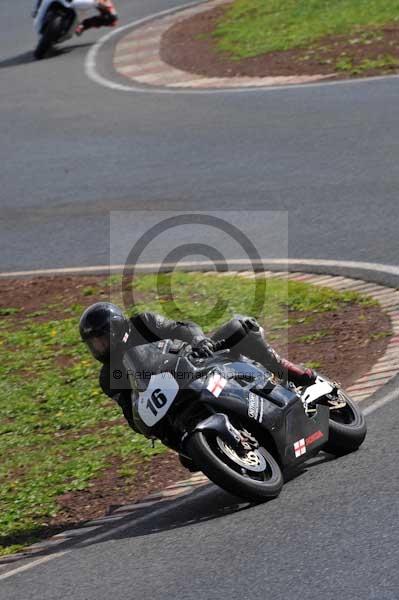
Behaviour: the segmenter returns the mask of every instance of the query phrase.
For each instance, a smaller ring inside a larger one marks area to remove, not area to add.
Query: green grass
[[[166,274],[156,276],[150,275],[137,279],[134,289],[139,299],[131,309],[135,313],[145,310],[160,312],[171,318],[188,318],[198,323],[207,331],[211,331],[235,314],[251,314],[263,321],[270,322],[270,327],[288,327],[288,311],[295,311],[313,313],[333,311],[346,303],[359,302],[366,306],[374,303],[371,299],[351,292],[337,293],[327,288],[311,286],[298,282],[275,279],[268,280],[263,288],[261,283],[239,277],[219,277],[180,273],[176,272],[172,278]],[[113,282],[119,282],[114,277]],[[145,300],[140,299],[144,295]]]
[[[349,57],[344,57],[337,61],[335,65],[335,69],[342,72],[346,72],[351,75],[359,75],[367,71],[378,70],[388,72],[399,67],[399,59],[396,58],[390,55],[385,55],[374,59],[364,59],[359,63],[355,63],[353,59]]]
[[[236,0],[229,9],[218,25],[215,32],[219,49],[237,59],[257,56],[269,52],[305,47],[322,37],[330,35],[351,34],[359,28],[379,27],[386,23],[399,20],[399,0]]]
[[[99,366],[91,358],[78,336],[78,321],[83,307],[77,304],[65,308],[61,303],[41,306],[24,318],[13,309],[2,309],[0,327],[0,380],[2,392],[0,402],[0,555],[14,551],[36,540],[39,532],[58,511],[57,496],[66,492],[88,488],[91,480],[103,472],[111,457],[120,457],[122,476],[134,476],[134,464],[164,450],[159,444],[152,450],[148,441],[118,422],[120,410],[100,392],[97,381]],[[303,320],[318,312],[335,311],[347,303],[360,302],[366,305],[371,302],[352,293],[340,294],[324,288],[317,288],[301,283],[272,279],[267,283],[264,297],[255,299],[255,281],[234,277],[216,277],[178,273],[171,278],[166,275],[159,276],[157,284],[154,276],[142,276],[135,281],[134,291],[139,299],[132,311],[155,310],[174,318],[187,317],[200,323],[206,331],[211,331],[235,313],[252,313],[269,327],[285,331],[288,325],[287,310],[303,312]],[[57,321],[51,317],[54,310],[65,315]],[[105,280],[100,287],[89,291],[95,302],[94,290],[106,286]],[[117,284],[121,279],[115,276],[112,281]]]

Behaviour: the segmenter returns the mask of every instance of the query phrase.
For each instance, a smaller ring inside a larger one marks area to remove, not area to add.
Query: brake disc
[[[243,456],[239,456],[235,451],[222,440],[218,436],[216,439],[219,447],[226,456],[231,460],[240,466],[247,470],[255,472],[261,472],[265,470],[267,466],[266,460],[262,454],[257,450],[252,449],[246,452]]]

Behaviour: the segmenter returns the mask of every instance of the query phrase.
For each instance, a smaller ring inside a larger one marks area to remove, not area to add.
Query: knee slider
[[[103,13],[104,23],[107,26],[113,26],[117,22],[118,18],[116,14],[113,14],[109,12],[105,13]]]

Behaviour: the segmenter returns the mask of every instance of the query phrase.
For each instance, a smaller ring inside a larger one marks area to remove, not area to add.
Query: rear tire
[[[210,480],[230,493],[250,501],[264,501],[278,496],[283,486],[283,476],[279,465],[270,453],[260,446],[259,451],[266,463],[265,471],[257,474],[258,479],[251,477],[251,472],[243,473],[246,469],[241,469],[219,449],[215,434],[209,431],[195,431],[188,442],[188,450],[194,463]]]
[[[346,406],[340,409],[330,411],[329,430],[329,439],[323,448],[324,451],[338,456],[352,452],[358,449],[365,439],[367,431],[367,425],[363,414],[358,406],[344,391],[340,390],[338,395],[346,402]]]
[[[48,53],[55,42],[57,41],[62,22],[62,16],[58,15],[50,19],[45,26],[38,43],[34,51],[34,58],[37,60],[42,60]]]

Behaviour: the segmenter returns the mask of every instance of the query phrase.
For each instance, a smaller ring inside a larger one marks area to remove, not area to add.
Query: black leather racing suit
[[[89,17],[83,20],[80,25],[80,29],[79,33],[87,30],[93,28],[107,27],[111,27],[115,26],[118,20],[118,16],[114,5],[113,4],[112,0],[103,0],[102,2],[98,1],[96,7],[99,12],[99,14],[95,16]]]
[[[218,329],[210,338],[214,341],[226,339],[226,347],[230,348],[233,355],[241,354],[260,363],[281,379],[288,379],[298,385],[308,385],[312,380],[313,374],[310,369],[305,370],[281,358],[265,341],[262,329],[255,319],[239,315],[229,321]],[[206,337],[202,330],[196,323],[188,322],[174,321],[156,313],[146,312],[138,315],[130,319],[131,327],[128,344],[132,347],[165,339],[180,340],[194,346]],[[104,364],[100,373],[100,385],[105,394],[114,399],[122,409],[124,415],[130,426],[135,430],[132,413],[131,390],[128,378],[121,357],[113,357],[112,365]],[[116,372],[119,376],[114,379]]]

